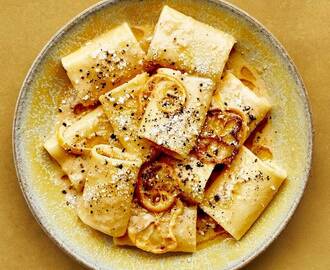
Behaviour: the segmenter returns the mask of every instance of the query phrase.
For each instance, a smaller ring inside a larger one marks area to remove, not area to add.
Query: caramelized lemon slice
[[[178,245],[178,240],[175,234],[175,228],[181,215],[183,214],[184,210],[183,203],[179,200],[176,201],[172,208],[167,211],[159,213],[151,213],[138,206],[134,207],[128,230],[128,235],[131,241],[139,248],[146,251],[158,254],[160,254],[175,250]]]
[[[158,105],[161,111],[168,114],[174,114],[182,111],[185,105],[187,96],[186,89],[180,81],[174,77],[164,74],[154,74],[148,81],[146,85],[146,90],[141,94],[140,99],[141,108],[145,108],[147,100],[148,100],[151,93],[153,92],[157,95],[159,100]]]
[[[178,183],[175,177],[174,170],[171,165],[163,161],[157,161],[152,163],[148,162],[143,164],[139,172],[137,184],[137,196],[141,205],[150,211],[155,212],[161,212],[165,211],[171,207],[174,203],[177,196],[179,192],[177,187]]]
[[[238,149],[242,144],[246,136],[246,132],[247,128],[242,116],[238,113],[233,111],[223,111],[216,109],[208,112],[207,118],[196,147],[195,148],[195,152],[200,159],[206,162],[221,164],[230,164],[235,156],[238,152]]]

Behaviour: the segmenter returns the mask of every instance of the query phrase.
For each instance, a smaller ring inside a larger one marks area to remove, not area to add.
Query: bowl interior
[[[308,177],[311,155],[311,128],[310,115],[304,89],[299,77],[284,52],[262,27],[242,12],[226,4],[214,1],[191,0],[171,1],[133,1],[110,1],[99,4],[74,20],[56,35],[52,42],[47,46],[33,66],[25,82],[18,102],[14,130],[14,147],[17,170],[23,191],[34,214],[43,227],[57,243],[72,255],[88,266],[99,269],[196,269],[235,269],[259,254],[276,236],[284,226],[294,210],[302,194]],[[237,47],[244,54],[244,58],[257,70],[264,81],[272,104],[272,129],[271,133],[274,161],[287,170],[288,178],[277,196],[245,237],[239,242],[232,240],[215,242],[193,254],[173,254],[157,256],[131,248],[118,248],[113,245],[111,238],[90,229],[79,221],[72,208],[66,205],[66,201],[61,191],[64,185],[60,178],[62,174],[60,169],[49,157],[41,145],[52,131],[58,105],[70,84],[60,63],[60,58],[80,47],[84,42],[124,21],[136,26],[146,25],[152,29],[158,18],[160,10],[165,3],[185,13],[235,36],[238,41]]]

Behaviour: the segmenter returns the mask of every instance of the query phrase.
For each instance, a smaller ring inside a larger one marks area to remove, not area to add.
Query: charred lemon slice
[[[174,114],[182,111],[185,105],[187,96],[185,87],[183,85],[179,80],[174,77],[164,74],[154,74],[149,80],[146,85],[146,90],[141,94],[140,101],[141,107],[146,107],[146,101],[149,97],[153,91],[159,98],[158,105],[161,111],[168,114]]]
[[[244,124],[243,117],[238,112],[230,111],[223,111],[216,109],[208,112],[205,124],[201,133],[202,136],[207,137],[219,138],[222,141],[227,144],[234,145],[239,145],[242,141],[244,137],[246,129]]]
[[[176,249],[178,245],[178,241],[175,232],[175,228],[178,224],[178,220],[183,213],[184,209],[183,203],[178,198],[172,208],[167,211],[159,213],[152,213],[138,205],[132,209],[132,214],[128,228],[128,235],[131,241],[139,248],[146,251],[158,254],[162,254]]]
[[[171,165],[163,161],[158,161],[154,162],[148,162],[143,164],[140,169],[138,177],[137,186],[137,196],[141,205],[150,211],[155,212],[161,212],[165,211],[171,207],[175,203],[176,198],[179,193],[177,184],[178,182],[175,177],[174,170]]]
[[[235,156],[238,152],[238,149],[242,144],[245,138],[247,128],[242,116],[238,113],[233,111],[223,111],[216,109],[208,112],[207,117],[196,147],[195,148],[195,152],[200,159],[206,162],[221,164],[230,164]]]

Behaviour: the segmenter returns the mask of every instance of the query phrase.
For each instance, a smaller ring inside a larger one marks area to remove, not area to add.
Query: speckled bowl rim
[[[57,32],[44,47],[33,63],[22,85],[17,101],[14,115],[12,137],[13,154],[16,172],[20,186],[26,201],[34,217],[44,231],[55,243],[59,247],[69,255],[83,265],[91,269],[97,269],[98,266],[85,259],[67,246],[65,242],[58,239],[53,235],[53,230],[42,215],[29,193],[27,182],[27,177],[24,173],[24,169],[21,165],[23,160],[22,155],[19,151],[20,140],[19,136],[19,132],[23,115],[23,110],[25,103],[24,97],[28,91],[37,71],[38,67],[51,48],[57,44],[64,34],[91,14],[120,1],[121,0],[107,0],[98,3],[90,7],[75,17]],[[236,16],[241,17],[255,28],[273,46],[286,64],[290,74],[299,88],[301,97],[304,105],[305,120],[309,125],[308,133],[307,158],[306,162],[307,164],[304,174],[302,187],[297,194],[293,203],[282,223],[277,227],[272,235],[264,240],[261,245],[246,256],[237,261],[234,265],[229,266],[224,270],[234,270],[239,269],[246,265],[263,252],[281,233],[288,223],[299,203],[303,195],[310,173],[312,161],[313,135],[312,114],[310,108],[307,92],[302,79],[295,65],[284,48],[276,38],[261,23],[241,9],[229,3],[219,0],[206,0],[214,3],[234,14]]]

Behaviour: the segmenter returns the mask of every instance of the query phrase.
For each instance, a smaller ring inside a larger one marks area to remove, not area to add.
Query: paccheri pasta
[[[61,167],[77,194],[76,212],[81,221],[96,230],[114,237],[114,244],[121,246],[134,246],[145,251],[159,254],[174,251],[195,252],[198,245],[203,244],[220,236],[240,239],[258,218],[277,192],[286,177],[285,172],[258,157],[244,145],[250,135],[270,112],[271,106],[266,97],[258,95],[231,72],[226,65],[236,40],[233,36],[200,22],[164,5],[149,45],[140,43],[128,24],[124,23],[94,39],[78,50],[63,58],[62,63],[75,90],[67,101],[71,101],[71,106],[66,113],[61,110],[61,119],[55,126],[54,132],[43,146]]]

